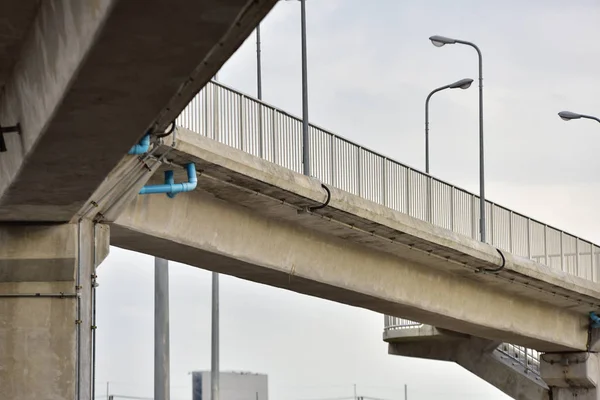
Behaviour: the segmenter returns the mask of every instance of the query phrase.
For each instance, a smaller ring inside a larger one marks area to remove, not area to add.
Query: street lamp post
[[[482,242],[486,242],[486,222],[485,187],[484,162],[484,144],[483,121],[483,84],[482,61],[482,54],[479,48],[473,43],[456,39],[436,35],[429,38],[435,47],[441,47],[447,44],[463,44],[472,47],[477,51],[479,64],[479,140],[480,176],[480,237]]]
[[[256,29],[256,42],[257,64],[257,96],[259,100],[262,100],[262,83],[261,48],[261,44],[260,23]]]
[[[566,121],[569,121],[573,119],[581,119],[581,118],[594,120],[600,123],[600,119],[596,117],[582,114],[580,114],[568,111],[562,111],[557,114],[561,117],[560,118]]]
[[[306,7],[305,0],[300,0],[301,6],[301,34],[302,56],[302,102],[303,124],[302,136],[303,158],[303,171],[304,175],[310,176],[310,147],[308,115],[308,92],[307,59],[307,49],[306,26]]]
[[[463,79],[456,82],[438,88],[429,93],[426,99],[425,106],[425,159],[426,171],[429,175],[430,170],[429,169],[429,102],[432,95],[440,91],[447,89],[454,89],[458,88],[462,89],[466,89],[470,87],[474,79]]]

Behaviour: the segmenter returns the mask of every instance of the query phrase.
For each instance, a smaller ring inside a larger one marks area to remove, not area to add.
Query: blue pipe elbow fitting
[[[150,144],[150,134],[146,134],[140,141],[139,143],[135,145],[129,150],[128,154],[131,155],[140,155],[145,153],[148,151]]]
[[[159,185],[149,185],[145,186],[140,190],[139,194],[157,194],[162,193],[167,194],[167,197],[174,198],[177,193],[188,192],[193,191],[197,186],[197,180],[195,164],[194,163],[190,163],[185,166],[187,173],[188,181],[181,183],[174,183],[174,175],[173,170],[165,171],[165,184]]]
[[[592,323],[591,322],[591,327],[594,328],[600,328],[600,317],[594,312],[590,312],[589,317]]]

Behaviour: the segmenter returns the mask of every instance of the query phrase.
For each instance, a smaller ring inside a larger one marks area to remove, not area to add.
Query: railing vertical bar
[[[241,150],[244,151],[244,139],[245,133],[244,129],[245,119],[245,115],[244,102],[245,96],[242,95],[239,100],[240,104],[239,109],[240,107],[239,116],[239,130],[240,128],[239,145]]]
[[[455,212],[454,199],[456,190],[455,190],[454,186],[450,186],[450,230],[454,232],[455,230],[455,215],[454,217]]]
[[[530,260],[532,258],[531,245],[531,219],[529,218],[527,218],[527,227],[526,225],[527,231],[527,255]]]
[[[337,162],[336,157],[336,145],[335,136],[333,135],[329,135],[330,139],[330,154],[331,160],[330,164],[331,172],[331,185],[337,187],[337,183],[336,174],[337,171],[336,166]]]
[[[511,211],[509,211],[509,231],[508,235],[509,239],[509,252],[513,253],[513,212]]]
[[[591,279],[593,282],[597,282],[596,260],[596,251],[597,247],[592,243],[590,243],[591,247]]]
[[[411,193],[411,169],[407,167],[406,170],[406,194],[405,192],[406,200],[406,212],[409,216],[413,215],[411,213],[411,203],[410,199]]]
[[[278,134],[277,136],[278,130],[278,113],[275,109],[271,109],[272,113],[272,159],[275,164],[279,164],[278,157],[277,159],[278,149]]]
[[[495,206],[494,203],[488,203],[486,201],[486,213],[487,211],[487,205],[489,204],[490,208],[490,222],[489,226],[490,232],[490,243],[495,246],[495,237],[494,233],[495,229],[494,210]]]
[[[579,239],[580,238],[576,237],[576,246],[575,255],[576,261],[575,259],[576,275],[579,276],[580,276],[580,268],[579,245]]]
[[[547,229],[548,229],[547,225],[544,225],[544,234],[543,239],[544,237],[544,253],[545,265],[548,266],[549,266],[548,254]]]
[[[473,195],[470,196],[471,216],[471,235],[473,239],[477,240],[477,231],[478,231],[477,227],[477,223],[478,219],[476,217],[475,207],[475,203],[476,197]]]
[[[262,124],[262,118],[263,108],[262,104],[258,103],[258,134],[259,146],[258,144],[259,150],[259,156],[260,158],[264,158],[263,156],[264,152],[263,148],[264,144],[264,130]]]
[[[361,148],[359,145],[357,148],[357,193],[359,197],[362,197],[362,190],[361,179],[362,171],[361,152]]]
[[[387,158],[383,157],[382,160],[382,184],[381,182],[382,190],[382,203],[384,206],[388,206],[387,195],[387,188],[388,184],[387,173]]]
[[[562,271],[565,271],[566,268],[564,254],[564,232],[562,231],[560,231],[560,254],[561,260],[560,262]]]

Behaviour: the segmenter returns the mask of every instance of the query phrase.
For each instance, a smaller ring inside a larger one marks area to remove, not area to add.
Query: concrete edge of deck
[[[331,196],[328,208],[334,208],[359,219],[375,223],[402,233],[421,242],[434,243],[455,253],[460,253],[468,259],[467,267],[495,269],[501,265],[502,259],[495,247],[439,227],[344,191],[330,186]],[[326,195],[318,179],[308,177],[252,155],[207,138],[183,128],[178,128],[174,153],[191,161],[205,161],[222,167],[232,172],[240,174],[274,187],[278,187],[305,199],[312,205],[318,205],[325,201]],[[515,274],[537,283],[540,290],[547,290],[554,293],[563,291],[581,302],[587,303],[594,309],[600,298],[600,284],[549,267],[534,261],[503,252],[506,259],[505,268],[496,274],[512,279]],[[168,142],[164,145],[173,145]]]

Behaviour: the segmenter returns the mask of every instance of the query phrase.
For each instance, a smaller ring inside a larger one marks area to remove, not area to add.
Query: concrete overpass
[[[142,10],[137,2],[122,0],[88,2],[51,0],[47,2],[11,2],[6,21],[23,21],[3,49],[3,89],[0,104],[0,123],[20,126],[20,134],[5,133],[7,152],[0,153],[0,233],[4,246],[0,247],[0,383],[3,398],[90,399],[93,357],[95,269],[107,255],[109,242],[118,246],[420,322],[492,342],[509,342],[546,352],[540,373],[557,398],[599,399],[596,329],[591,328],[588,313],[600,309],[600,287],[597,283],[598,246],[490,202],[490,244],[478,242],[476,196],[315,127],[311,128],[311,177],[300,175],[299,122],[288,114],[216,84],[210,84],[178,121],[206,137],[181,129],[164,137],[164,130],[273,5],[275,1],[147,1]],[[165,170],[174,171],[176,183],[189,179],[182,167],[193,162],[198,172],[196,190],[173,197],[137,194],[146,184],[162,184]],[[123,156],[145,133],[150,132],[150,146],[138,155]],[[177,22],[164,29],[164,15]]]
[[[510,342],[547,351],[565,351],[584,350],[588,345],[588,313],[600,306],[600,286],[587,280],[544,268],[535,262],[505,254],[506,262],[501,272],[487,272],[502,265],[502,259],[495,247],[433,227],[427,223],[334,188],[328,188],[331,194],[327,207],[310,211],[326,201],[327,195],[320,182],[180,128],[173,146],[167,141],[155,154],[169,151],[169,157],[176,166],[194,162],[199,172],[197,190],[171,199],[166,196],[137,196],[111,225],[111,243],[120,247],[283,288],[414,320],[476,336]],[[176,181],[187,180],[183,169],[177,167]],[[155,179],[163,180],[160,168]]]
[[[91,399],[92,356],[94,271],[108,250],[108,227],[84,217],[90,197],[120,162],[130,147],[149,131],[159,135],[241,44],[273,6],[277,0],[94,0],[4,0],[0,6],[0,125],[5,128],[18,126],[18,133],[3,133],[7,152],[0,152],[0,236],[3,240],[0,258],[0,399]]]

